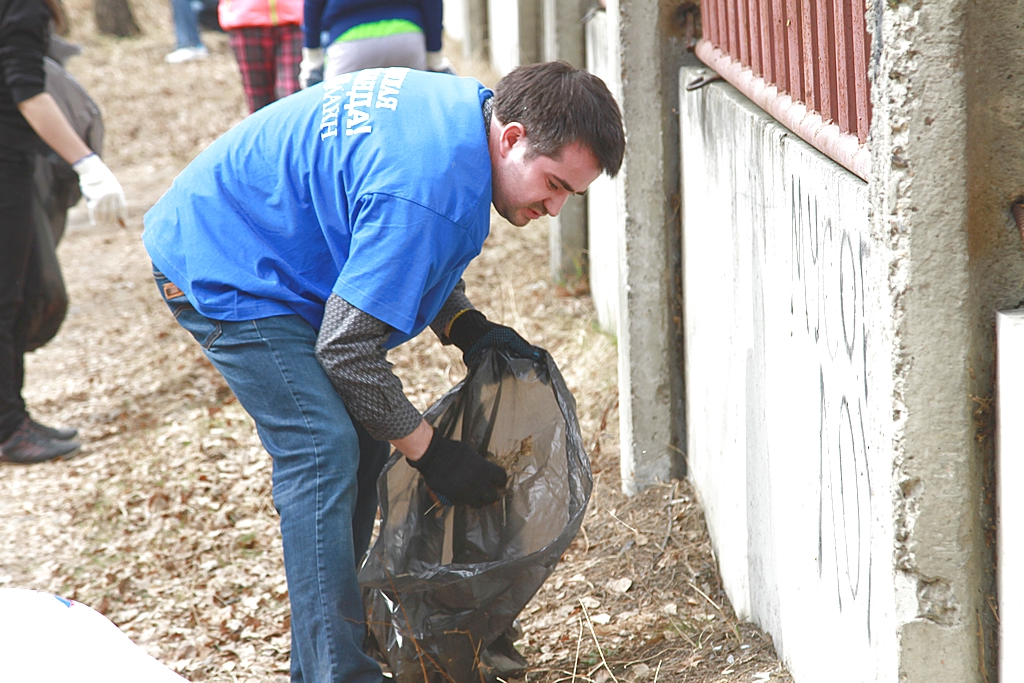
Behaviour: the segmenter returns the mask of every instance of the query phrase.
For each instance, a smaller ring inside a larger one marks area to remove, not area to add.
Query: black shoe
[[[7,440],[0,444],[0,461],[21,464],[35,464],[58,458],[64,458],[77,451],[80,447],[79,442],[50,439],[43,436],[32,427],[32,421],[27,416]]]
[[[63,441],[71,440],[77,436],[78,430],[74,428],[53,428],[39,423],[29,418],[31,428],[38,434],[48,439]]]

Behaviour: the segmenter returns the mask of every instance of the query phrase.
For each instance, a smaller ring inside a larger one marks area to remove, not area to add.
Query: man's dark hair
[[[608,175],[614,177],[621,166],[625,145],[621,113],[617,104],[604,82],[595,75],[561,61],[519,66],[500,80],[495,88],[493,114],[502,124],[517,122],[524,126],[531,154],[557,158],[566,145],[579,142],[591,150],[602,168]]]

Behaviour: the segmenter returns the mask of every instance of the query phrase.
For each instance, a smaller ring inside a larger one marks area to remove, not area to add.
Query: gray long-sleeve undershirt
[[[384,344],[394,328],[353,306],[333,293],[328,299],[315,350],[318,359],[353,419],[358,420],[374,438],[390,441],[407,436],[421,423],[421,415],[404,394],[401,381],[393,372]],[[465,283],[461,279],[430,326],[445,345],[451,343],[445,332],[454,317],[461,311],[473,308],[465,294]]]

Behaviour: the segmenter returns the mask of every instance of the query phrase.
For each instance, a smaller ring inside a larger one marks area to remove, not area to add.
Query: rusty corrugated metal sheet
[[[870,96],[867,78],[867,60],[870,41],[864,22],[864,0],[701,0],[701,15],[706,40],[783,92],[820,114],[825,121],[835,122],[843,132],[855,135],[862,141],[866,140],[870,116]]]
[[[763,78],[754,75],[752,70],[711,44],[706,38],[696,43],[695,52],[699,58],[751,99],[755,103],[800,137],[864,180],[868,180],[870,169],[870,156],[867,146],[854,134],[841,132],[836,122],[824,120],[821,114],[792,99],[788,94],[780,93],[775,85],[767,84]]]
[[[701,11],[706,41],[778,89],[780,95],[785,94],[822,116],[823,121],[836,124],[842,133],[854,136],[863,144],[867,138],[871,114],[867,69],[870,40],[865,23],[865,0],[702,0]]]

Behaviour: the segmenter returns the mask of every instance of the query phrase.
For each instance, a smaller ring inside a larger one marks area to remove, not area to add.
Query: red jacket
[[[220,0],[218,7],[218,17],[221,27],[226,30],[246,27],[267,26],[274,26],[288,24],[301,24],[303,17],[303,0]]]

